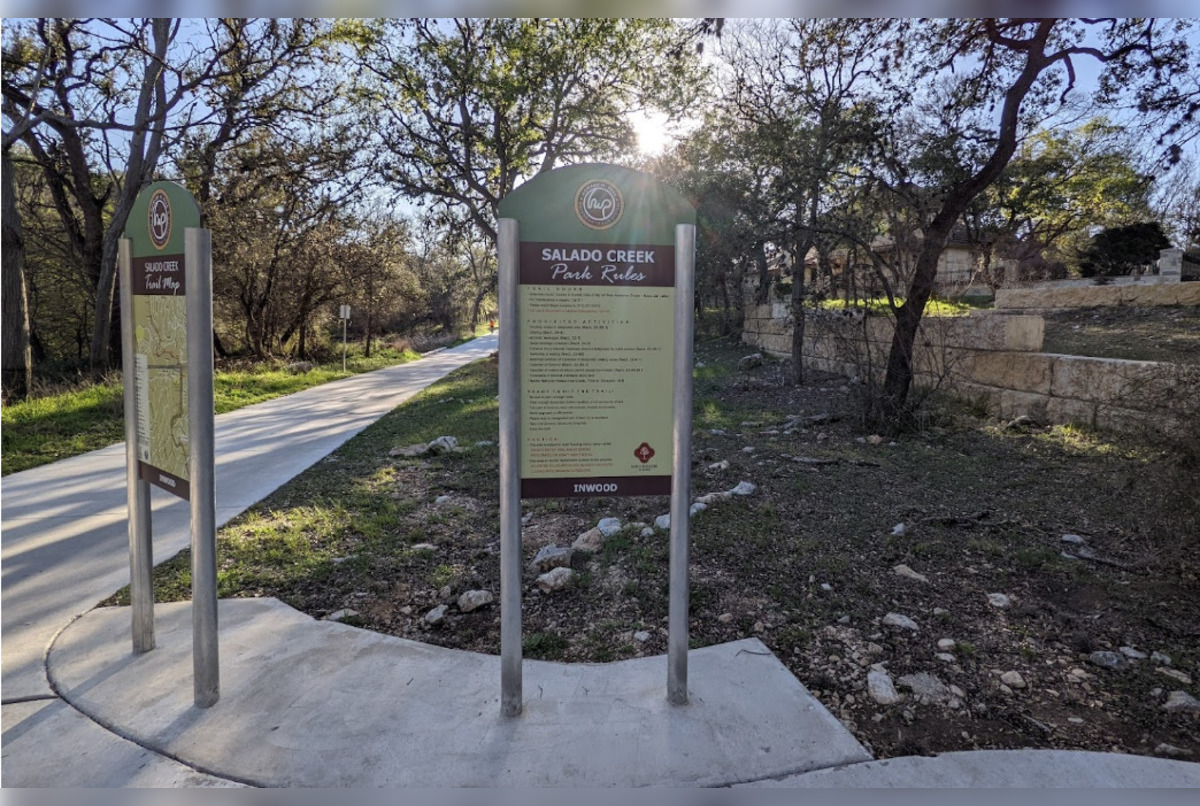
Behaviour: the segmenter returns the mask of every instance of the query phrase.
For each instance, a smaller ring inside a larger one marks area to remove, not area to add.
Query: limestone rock
[[[711,464],[706,468],[710,472],[720,472],[728,469],[731,466],[727,460],[723,460]]]
[[[654,524],[657,529],[664,530],[668,530],[670,527],[670,513],[656,517]]]
[[[556,546],[546,546],[540,549],[529,566],[529,570],[533,573],[543,573],[558,567],[570,567],[575,551],[571,548],[564,548]]]
[[[986,595],[990,605],[999,609],[1004,609],[1010,607],[1012,604],[1012,600],[1009,595],[1002,593],[990,593]]]
[[[867,677],[868,693],[876,703],[883,705],[890,705],[900,702],[902,698],[895,688],[891,678],[881,665],[875,664],[869,671]]]
[[[1081,536],[1073,534],[1065,534],[1060,537],[1061,542],[1075,545],[1079,545],[1085,542]]]
[[[731,495],[746,496],[753,494],[757,489],[757,485],[747,481],[740,481],[735,487],[728,491]]]
[[[916,631],[920,629],[917,623],[910,618],[904,615],[895,613],[887,613],[882,620],[882,625]]]
[[[763,361],[763,355],[760,353],[756,353],[745,356],[739,360],[739,369],[746,370],[757,367],[762,365]]]
[[[952,663],[956,661],[956,658],[953,654],[945,652],[940,652],[935,654],[935,658],[940,661],[947,663]]]
[[[1024,689],[1027,685],[1022,675],[1018,671],[1012,670],[1003,673],[1000,678],[1001,682],[1009,686],[1014,689]]]
[[[655,533],[654,528],[646,526],[640,531],[640,536],[644,538],[648,537],[652,537]]]
[[[471,590],[465,592],[459,596],[457,603],[461,612],[468,613],[486,605],[491,604],[494,600],[494,596],[490,591],[484,590]]]
[[[907,531],[907,527],[905,523],[901,522],[893,526],[891,532],[892,536],[903,536]]]
[[[435,499],[435,504],[441,504],[446,502],[450,500],[451,496],[448,494],[444,494],[439,496]]]
[[[457,439],[452,436],[441,436],[428,443],[428,450],[431,455],[439,455],[451,452],[457,447]]]
[[[896,566],[892,569],[894,574],[925,583],[929,582],[928,578],[912,569],[908,565],[901,564]]]
[[[444,604],[440,604],[432,609],[425,615],[424,620],[431,626],[437,626],[444,622],[447,612],[448,606]]]
[[[693,517],[707,508],[707,504],[703,502],[698,501],[693,503],[689,509],[689,516]]]
[[[359,615],[358,611],[351,609],[344,608],[336,611],[325,616],[323,620],[339,622],[345,619]]]
[[[720,615],[717,620],[721,623],[726,624],[732,622],[734,617],[732,613],[727,612]]]
[[[1155,672],[1168,676],[1185,685],[1192,685],[1192,679],[1189,675],[1181,671],[1174,669],[1160,666],[1155,668]]]
[[[436,547],[434,544],[426,542],[415,544],[411,547],[411,551],[435,551]]]
[[[651,637],[650,633],[646,631],[638,631],[633,634],[633,638],[640,643],[645,643],[649,641]]]
[[[1182,748],[1166,743],[1160,743],[1155,747],[1153,751],[1155,755],[1177,758],[1182,758],[1192,755],[1191,749]]]
[[[956,647],[956,643],[955,639],[949,638],[938,639],[937,646],[940,651],[947,652],[954,650]]]
[[[1143,660],[1147,658],[1147,654],[1128,646],[1121,646],[1118,651],[1127,658],[1131,660]]]
[[[566,567],[556,567],[536,578],[536,584],[543,593],[549,593],[563,589],[571,585],[575,578],[575,571]]]
[[[915,696],[923,698],[933,703],[945,704],[954,696],[948,686],[935,676],[926,672],[921,672],[915,674],[905,675],[896,679],[897,685],[910,689]]]
[[[1102,668],[1113,670],[1117,670],[1124,669],[1127,665],[1126,659],[1118,653],[1110,651],[1103,650],[1092,652],[1088,657],[1089,662]]]
[[[1151,661],[1156,664],[1168,666],[1172,665],[1172,660],[1169,655],[1166,654],[1159,651],[1153,651],[1150,656]]]
[[[614,517],[610,517],[599,520],[596,528],[606,537],[610,537],[621,531],[622,526],[620,520]]]
[[[1174,690],[1169,693],[1167,702],[1162,706],[1163,710],[1173,713],[1200,713],[1200,701],[1185,691],[1179,690]]]
[[[425,455],[428,451],[428,445],[423,443],[392,448],[389,452],[389,456],[394,457],[401,456],[410,458]]]
[[[599,529],[594,527],[576,538],[571,547],[576,550],[585,551],[593,553],[598,552],[604,544],[604,535]]]

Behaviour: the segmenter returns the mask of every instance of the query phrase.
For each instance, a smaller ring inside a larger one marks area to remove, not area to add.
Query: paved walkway
[[[525,663],[525,712],[517,720],[500,718],[498,658],[424,645],[307,617],[271,599],[220,602],[221,701],[207,710],[192,705],[190,605],[184,603],[156,606],[156,650],[135,657],[130,650],[129,609],[94,606],[128,581],[123,445],[3,478],[2,601],[2,782],[5,787],[400,786],[752,785],[757,786],[1200,786],[1200,765],[1145,757],[1050,751],[1002,751],[876,761],[755,638],[690,653],[690,705],[674,708],[665,704],[666,658],[647,658],[604,665]],[[444,374],[495,349],[493,336],[407,364],[320,387],[217,417],[217,513],[222,524],[328,453],[371,422]],[[185,503],[154,491],[155,556],[161,561],[187,546]]]

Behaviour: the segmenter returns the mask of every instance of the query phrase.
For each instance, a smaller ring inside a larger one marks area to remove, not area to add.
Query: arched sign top
[[[146,186],[137,196],[126,223],[125,235],[132,243],[131,253],[134,258],[184,254],[184,229],[200,227],[200,209],[191,194],[182,186],[175,182],[159,181]]]
[[[518,220],[521,241],[674,245],[676,224],[695,224],[696,211],[683,196],[650,174],[615,165],[593,163],[563,167],[540,174],[508,194],[499,204],[500,217]]]

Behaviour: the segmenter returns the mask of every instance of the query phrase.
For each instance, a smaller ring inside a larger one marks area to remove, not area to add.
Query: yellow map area
[[[186,332],[186,299],[181,296],[151,295],[133,295],[133,306],[136,340],[136,378],[139,407],[139,458],[147,464],[185,480],[188,476],[189,441],[187,399]]]

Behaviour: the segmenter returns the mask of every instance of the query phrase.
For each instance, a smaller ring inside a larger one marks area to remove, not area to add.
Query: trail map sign
[[[671,493],[676,224],[695,224],[695,211],[684,198],[645,173],[608,165],[582,165],[553,170],[521,186],[500,203],[500,216],[519,221],[520,411],[520,470],[522,498],[610,495],[667,495]]]
[[[187,190],[172,182],[156,182],[138,193],[119,247],[127,483],[130,549],[130,591],[133,649],[136,654],[154,649],[153,540],[150,484],[156,485],[190,502],[194,703],[207,708],[219,700],[219,657],[217,633],[215,482],[215,430],[213,397],[211,233],[200,228],[200,210]]]
[[[186,285],[185,281],[184,228],[200,226],[200,210],[188,191],[173,182],[157,182],[140,193],[129,216],[126,235],[132,243],[132,311],[136,343],[134,363],[137,404],[137,452],[140,477],[185,499],[189,499],[189,446]]]

